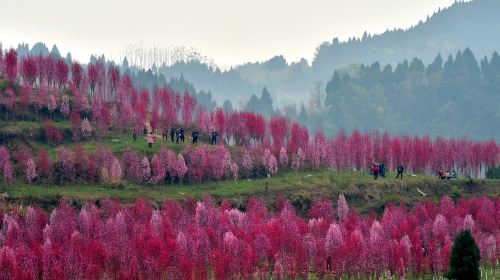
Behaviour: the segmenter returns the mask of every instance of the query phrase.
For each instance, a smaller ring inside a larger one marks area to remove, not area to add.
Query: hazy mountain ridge
[[[383,64],[395,64],[406,59],[411,59],[415,57],[421,58],[425,63],[430,63],[439,52],[445,57],[468,47],[473,50],[477,57],[484,57],[500,49],[500,29],[493,27],[500,26],[500,18],[497,13],[500,9],[500,1],[492,0],[476,0],[469,2],[457,2],[448,8],[436,12],[424,22],[421,22],[415,26],[406,30],[387,31],[382,34],[371,36],[367,34],[360,39],[351,39],[346,42],[339,42],[336,38],[330,43],[324,43],[318,48],[312,64],[312,69],[315,79],[330,79],[332,70],[354,63],[361,63],[370,64],[377,61]]]
[[[390,64],[394,66],[401,61],[418,57],[425,63],[430,63],[439,52],[445,58],[469,47],[477,57],[488,56],[500,49],[500,29],[493,27],[500,26],[500,18],[497,14],[500,9],[500,1],[492,0],[476,0],[469,2],[457,2],[448,8],[436,12],[426,20],[406,30],[399,29],[372,36],[367,34],[361,38],[353,38],[341,43],[338,39],[322,43],[317,49],[314,58],[310,66],[306,60],[290,63],[281,56],[276,56],[264,62],[248,63],[234,67],[225,71],[195,62],[186,63],[182,62],[166,67],[160,68],[159,71],[167,76],[177,76],[181,74],[200,89],[213,92],[218,101],[229,98],[236,102],[249,100],[251,94],[258,94],[264,86],[267,87],[279,105],[290,103],[290,99],[297,103],[306,101],[315,82],[320,81],[325,84],[332,77],[334,70],[353,64],[369,64],[379,61],[382,65]]]

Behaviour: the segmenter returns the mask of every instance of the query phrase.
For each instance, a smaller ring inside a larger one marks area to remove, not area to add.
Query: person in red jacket
[[[441,179],[445,179],[445,175],[443,170],[442,169],[441,167],[438,172],[438,177]]]
[[[374,180],[377,180],[379,173],[379,163],[377,162],[375,163],[374,163],[372,167],[372,171],[374,178]]]

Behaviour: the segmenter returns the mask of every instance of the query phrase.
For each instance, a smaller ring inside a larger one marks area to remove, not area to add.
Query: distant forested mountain
[[[458,53],[454,57],[450,56],[443,58],[440,54],[427,66],[419,59],[398,63],[394,69],[391,65],[382,66],[377,62],[368,66],[364,65],[337,70],[326,86],[326,97],[323,109],[308,114],[306,122],[310,128],[323,127],[330,134],[341,128],[348,130],[359,129],[364,131],[385,130],[393,134],[413,134],[452,137],[468,136],[477,139],[494,138],[500,140],[500,56],[496,52],[489,58],[484,58],[479,63],[470,48]]]
[[[325,42],[318,47],[312,66],[314,78],[322,80],[330,78],[333,70],[353,63],[372,63],[377,61],[383,64],[394,64],[404,60],[419,57],[426,63],[430,63],[437,53],[441,53],[445,57],[470,47],[479,58],[489,55],[500,48],[500,0],[475,0],[464,2],[457,2],[448,8],[436,12],[424,22],[420,22],[415,26],[406,30],[399,29],[372,36],[365,33],[362,38],[353,38],[344,43],[335,38],[330,42]]]

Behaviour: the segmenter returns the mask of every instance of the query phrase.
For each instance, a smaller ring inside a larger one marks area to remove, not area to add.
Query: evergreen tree
[[[246,103],[245,108],[246,111],[250,111],[252,112],[259,113],[268,118],[272,116],[274,112],[273,105],[273,99],[272,99],[270,94],[266,87],[264,87],[260,98],[254,95],[251,96],[250,100]]]
[[[260,100],[260,104],[261,112],[264,116],[269,117],[273,114],[274,110],[273,109],[273,99],[272,99],[270,94],[266,87],[264,87],[262,93]]]
[[[129,70],[129,63],[127,57],[124,57],[122,64],[122,71],[126,71]]]
[[[210,91],[206,92],[205,91],[201,91],[197,94],[196,98],[199,104],[203,105],[208,111],[212,111],[215,110],[216,105],[217,105],[215,101],[214,102],[212,94]]]
[[[225,100],[222,107],[225,112],[233,112],[234,110],[232,103],[230,100]]]
[[[54,58],[58,59],[62,58],[62,57],[59,51],[57,46],[55,45],[54,44],[50,52],[50,56],[52,56]]]
[[[478,247],[476,243],[469,230],[465,230],[460,233],[455,239],[450,259],[450,271],[444,276],[449,279],[464,280],[469,280],[480,279],[479,265],[480,257],[480,252]]]
[[[298,116],[298,120],[299,122],[304,124],[308,123],[309,118],[308,117],[304,104],[301,104],[301,107],[300,112]]]

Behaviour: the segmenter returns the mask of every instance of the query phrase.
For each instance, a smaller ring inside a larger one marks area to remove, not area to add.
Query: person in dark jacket
[[[385,178],[385,160],[381,162],[379,166],[379,173],[380,177]]]
[[[174,143],[174,139],[176,132],[176,130],[173,126],[170,131],[170,134],[171,142]]]
[[[181,128],[179,133],[180,135],[180,139],[182,142],[183,143],[184,143],[185,137],[185,132],[183,128]]]
[[[180,137],[180,129],[176,129],[176,143],[179,143]]]
[[[214,131],[212,133],[211,141],[211,145],[216,145],[217,139],[218,134],[216,133],[218,132]]]
[[[199,133],[196,128],[194,131],[193,129],[192,136],[192,143],[195,144],[196,144],[198,140]]]
[[[397,174],[396,178],[397,180],[400,175],[401,177],[401,181],[403,178],[403,176],[404,168],[402,164],[403,163],[399,163],[398,167],[397,168]]]

